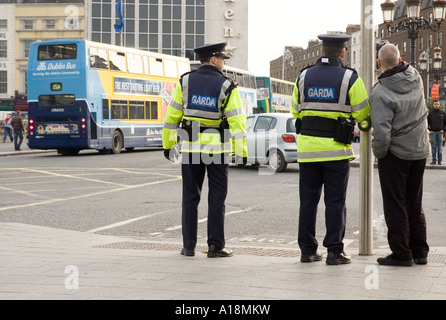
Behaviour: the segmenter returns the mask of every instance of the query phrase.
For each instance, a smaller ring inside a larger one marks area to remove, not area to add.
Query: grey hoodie
[[[372,146],[374,154],[378,159],[382,159],[390,152],[397,157],[403,160],[416,160],[427,159],[430,153],[430,149],[427,122],[428,109],[427,109],[424,98],[424,90],[422,81],[418,71],[407,63],[401,63],[394,68],[383,73],[379,78],[379,83],[372,89],[369,101],[373,130],[372,132],[373,138]]]

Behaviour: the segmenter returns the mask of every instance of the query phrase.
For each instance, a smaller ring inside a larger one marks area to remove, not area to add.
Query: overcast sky
[[[332,31],[345,31],[348,24],[361,24],[361,6],[362,0],[249,0],[249,54],[248,69],[258,75],[269,75],[269,62],[281,56],[285,46],[300,46],[307,49],[308,40],[317,39],[317,35]],[[374,25],[382,24],[382,13],[379,5],[385,0],[374,0]]]

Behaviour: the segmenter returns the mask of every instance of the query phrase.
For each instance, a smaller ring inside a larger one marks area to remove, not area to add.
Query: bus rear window
[[[39,96],[39,98],[38,102],[39,106],[47,107],[60,106],[71,106],[75,104],[75,96],[71,94],[67,94],[63,95],[43,95]]]
[[[59,60],[76,59],[77,55],[77,44],[53,44],[51,45],[40,45],[38,48],[38,60]]]

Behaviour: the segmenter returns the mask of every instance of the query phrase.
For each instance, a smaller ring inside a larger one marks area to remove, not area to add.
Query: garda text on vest
[[[192,95],[191,102],[192,106],[195,106],[205,108],[216,109],[217,107],[217,98],[213,97],[196,95]]]
[[[335,88],[314,87],[313,87],[309,87],[308,90],[307,97],[311,99],[328,100],[334,100],[335,98]]]

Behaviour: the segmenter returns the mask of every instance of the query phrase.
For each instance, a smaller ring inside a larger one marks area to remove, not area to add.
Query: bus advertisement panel
[[[292,95],[294,87],[294,83],[287,81],[269,77],[256,77],[257,85],[257,105],[260,113],[289,113],[292,100]]]
[[[82,40],[54,40],[31,43],[27,76],[28,81],[29,145],[30,149],[56,149],[62,154],[76,154],[83,149],[96,149],[104,153],[120,153],[123,148],[131,150],[137,147],[162,146],[161,133],[165,114],[170,97],[181,74],[190,71],[189,59]]]

